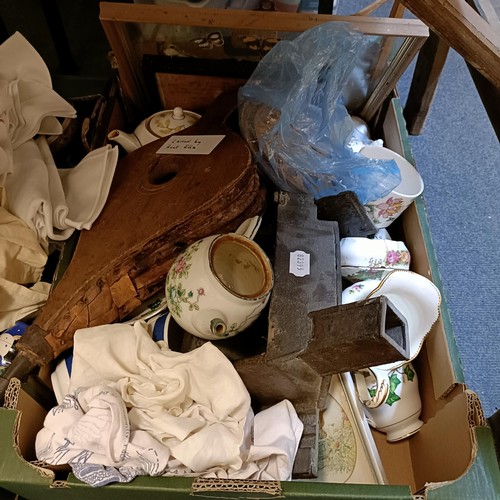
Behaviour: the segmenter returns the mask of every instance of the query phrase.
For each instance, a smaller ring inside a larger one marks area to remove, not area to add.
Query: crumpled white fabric
[[[8,328],[15,324],[16,321],[24,319],[44,306],[48,298],[51,284],[40,281],[29,287],[22,285],[0,278],[0,331]]]
[[[172,455],[194,472],[202,472],[220,464],[237,469],[242,465],[240,447],[243,443],[245,420],[250,409],[250,398],[247,390],[228,359],[216,347],[208,343],[190,352],[183,354],[167,350],[161,350],[150,337],[143,322],[138,322],[132,325],[113,324],[79,330],[75,333],[70,393],[81,386],[109,385],[118,391],[129,408],[129,419],[134,428],[144,429],[171,449]]]
[[[140,321],[133,325],[115,324],[82,329],[75,332],[70,394],[85,386],[103,385],[113,388],[119,393],[129,410],[128,417],[132,428],[146,431],[170,450],[170,457],[164,475],[200,475],[211,477],[290,480],[295,455],[302,434],[303,426],[290,402],[284,401],[254,417],[248,391],[230,361],[211,342],[184,354],[172,351],[166,347],[160,348],[150,336],[145,323]]]
[[[67,395],[61,404],[50,411],[45,418],[44,426],[37,435],[35,445],[38,459],[54,465],[71,464],[77,477],[94,486],[101,486],[115,481],[128,482],[138,475],[160,475],[166,467],[169,456],[169,450],[145,431],[131,429],[128,418],[126,406],[118,393],[110,387],[96,386],[88,388],[81,388],[73,395]],[[100,467],[109,465],[112,469]]]
[[[104,207],[107,200],[118,160],[119,151],[117,146],[113,147],[107,145],[89,152],[74,168],[64,169],[58,169],[65,197],[66,205],[57,223],[78,229],[90,229]]]
[[[85,156],[78,165],[70,169],[57,169],[45,137],[62,133],[62,126],[57,118],[76,118],[76,110],[53,90],[49,70],[40,55],[20,33],[16,32],[0,46],[0,204],[25,222],[35,231],[42,246],[47,252],[49,239],[65,240],[77,229],[89,229],[100,213],[107,199],[118,158],[118,147],[105,146],[97,149]]]
[[[50,131],[59,133],[63,129],[54,130],[54,117],[76,117],[76,110],[52,89],[52,83],[49,71],[43,59],[21,33],[17,32],[0,45],[0,87],[4,88],[8,98],[0,112],[8,114],[8,125],[13,150],[27,140],[32,138],[42,129],[47,129],[46,119],[51,121]]]
[[[42,247],[47,251],[49,238],[55,240],[66,240],[77,229],[89,229],[100,214],[107,199],[118,159],[118,148],[108,145],[97,149],[86,155],[78,165],[71,169],[57,169],[45,137],[38,137],[27,141],[14,150],[14,172],[4,181],[7,194],[7,207],[10,212],[24,221],[34,230]]]
[[[32,284],[38,282],[42,275],[43,270],[47,261],[47,254],[39,244],[35,233],[20,219],[11,214],[1,206],[0,208],[0,277],[18,284]]]
[[[0,79],[10,81],[16,79],[28,79],[39,83],[51,88],[52,84],[50,73],[43,59],[37,51],[32,46],[20,32],[16,32],[0,45]]]

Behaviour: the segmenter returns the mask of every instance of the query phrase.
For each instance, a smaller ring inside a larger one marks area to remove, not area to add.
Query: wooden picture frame
[[[145,82],[142,67],[143,59],[146,54],[184,57],[189,56],[200,58],[200,53],[214,61],[223,58],[229,44],[235,58],[257,61],[272,47],[274,41],[293,38],[305,30],[326,22],[348,23],[351,28],[366,35],[380,37],[382,48],[375,73],[377,80],[360,114],[367,121],[373,118],[425,41],[429,33],[428,28],[418,19],[383,18],[356,16],[339,16],[335,15],[213,9],[196,9],[174,5],[167,6],[102,2],[100,6],[100,19],[114,55],[123,92],[127,114],[134,119],[144,116],[144,110],[152,111],[150,93]],[[164,28],[173,32],[180,38],[183,32],[189,33],[189,40],[201,46],[208,45],[208,51],[200,47],[198,53],[179,53],[178,47],[165,47]],[[220,35],[226,42],[223,48],[220,44]],[[251,38],[250,43],[245,46],[245,37]],[[210,36],[216,37],[210,42]]]

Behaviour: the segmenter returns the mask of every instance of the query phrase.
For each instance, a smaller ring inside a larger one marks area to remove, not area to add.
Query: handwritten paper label
[[[220,142],[224,139],[225,135],[171,135],[156,153],[158,154],[182,154],[207,155],[211,153]]]
[[[299,277],[303,277],[310,274],[310,255],[303,251],[297,250],[299,251],[290,252],[289,272],[294,275]]]

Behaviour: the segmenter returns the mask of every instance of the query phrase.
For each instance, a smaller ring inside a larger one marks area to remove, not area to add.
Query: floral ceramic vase
[[[360,154],[371,159],[390,160],[394,160],[399,168],[402,182],[389,193],[385,197],[370,201],[365,204],[365,209],[376,228],[387,228],[416,198],[422,194],[424,187],[423,181],[419,173],[411,163],[395,152],[387,148],[374,145],[369,145],[361,149]]]

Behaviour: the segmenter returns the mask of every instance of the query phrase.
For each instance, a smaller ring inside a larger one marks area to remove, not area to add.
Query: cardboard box
[[[439,321],[435,324],[415,362],[418,371],[424,424],[421,430],[409,439],[390,444],[380,432],[372,431],[389,484],[338,484],[307,481],[269,482],[207,480],[188,478],[139,477],[129,484],[116,484],[93,489],[65,471],[52,471],[39,466],[35,460],[34,441],[47,411],[29,393],[31,385],[12,384],[5,408],[0,408],[0,487],[28,499],[49,498],[135,498],[141,496],[172,499],[193,497],[256,498],[413,498],[416,494],[430,498],[498,498],[500,490],[498,468],[491,431],[487,426],[477,397],[465,387],[444,296]],[[141,75],[136,66],[138,54],[134,54],[126,24],[133,22],[205,26],[219,26],[299,32],[320,22],[339,19],[334,17],[300,14],[271,13],[220,11],[139,5],[102,4],[101,15],[117,61],[125,112],[116,111],[112,117],[112,129],[126,118],[132,119],[145,111],[149,101]],[[366,115],[378,123],[386,146],[413,162],[399,100],[389,96],[391,84],[395,84],[404,68],[396,61],[391,72],[380,78],[380,84],[365,107]],[[428,226],[424,201],[420,197],[401,217],[399,223],[402,236],[412,256],[412,270],[430,278],[440,287],[440,278]],[[428,30],[418,22],[358,18],[355,22],[370,33],[388,32],[391,39],[399,35],[410,39],[405,51],[398,53],[409,61]],[[170,94],[162,91],[165,78],[171,91],[173,85],[171,75],[164,74],[157,82],[164,99]],[[234,84],[237,79],[222,77],[218,84],[212,83],[215,89]],[[180,81],[186,83],[185,75]]]

